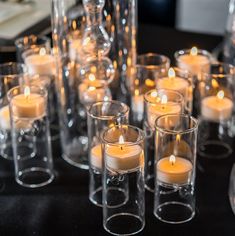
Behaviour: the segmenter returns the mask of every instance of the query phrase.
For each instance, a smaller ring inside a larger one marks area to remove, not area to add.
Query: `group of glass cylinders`
[[[103,208],[103,222],[105,230],[116,235],[130,235],[141,231],[145,224],[145,188],[154,194],[154,214],[159,220],[170,223],[181,223],[191,220],[195,213],[195,202],[194,187],[197,150],[202,157],[215,158],[227,157],[231,152],[231,144],[234,134],[234,81],[234,66],[214,62],[209,52],[195,48],[175,52],[176,67],[170,67],[170,60],[166,56],[153,53],[136,56],[136,1],[109,1],[99,0],[83,0],[83,8],[74,1],[52,0],[52,30],[53,52],[48,38],[31,36],[16,40],[18,61],[26,64],[9,63],[0,66],[1,89],[0,124],[0,154],[7,159],[14,157],[16,179],[18,183],[27,187],[38,187],[50,183],[54,178],[50,140],[55,140],[60,132],[62,156],[69,163],[80,168],[89,169],[89,198],[92,203]],[[122,100],[129,101],[130,108],[125,104]],[[199,131],[196,117],[200,122]],[[59,117],[59,128],[56,124]],[[103,24],[103,11],[105,19]]]

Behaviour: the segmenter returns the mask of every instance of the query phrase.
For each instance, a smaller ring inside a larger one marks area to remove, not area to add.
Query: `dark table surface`
[[[19,186],[14,179],[14,175],[13,162],[0,159],[0,178],[1,182],[0,203],[0,235],[22,235],[27,236],[36,235],[64,235],[68,236],[75,235],[108,235],[104,230],[102,224],[102,209],[91,204],[88,199],[88,172],[69,165],[61,158],[59,143],[53,143],[53,152],[56,174],[56,178],[54,182],[46,187],[35,189],[29,189]],[[153,214],[153,194],[146,191],[146,224],[145,229],[138,235],[188,235],[235,235],[235,219],[229,203],[228,194],[229,175],[235,158],[233,153],[229,158],[222,160],[207,160],[198,156],[198,163],[196,183],[196,217],[190,222],[179,225],[171,225],[162,223],[155,218]],[[211,50],[217,46],[221,41],[221,37],[181,32],[171,29],[147,25],[140,25],[139,30],[139,37],[138,44],[140,53],[147,52],[154,52],[166,54],[172,59],[173,53],[177,50],[184,48],[190,48],[195,45],[204,49]]]

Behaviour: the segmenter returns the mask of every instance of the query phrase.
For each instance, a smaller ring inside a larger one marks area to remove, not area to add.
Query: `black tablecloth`
[[[64,235],[68,236],[75,235],[108,235],[104,230],[102,224],[102,209],[91,204],[88,199],[88,172],[69,165],[61,158],[60,149],[60,145],[55,143],[53,146],[53,154],[56,172],[56,178],[54,182],[46,187],[35,189],[29,189],[22,187],[15,183],[14,176],[13,163],[6,160],[0,159],[0,178],[1,182],[0,195],[0,235],[22,235],[26,236],[30,235]],[[198,163],[196,183],[196,216],[191,222],[179,225],[171,225],[162,223],[155,218],[153,214],[153,194],[146,191],[146,225],[144,231],[138,235],[181,235],[235,235],[235,218],[229,205],[228,192],[229,175],[234,159],[234,153],[228,158],[220,161],[212,160],[206,160],[198,156]],[[210,36],[190,33],[185,33],[170,29],[147,25],[143,25],[139,27],[139,39],[138,44],[140,53],[147,52],[154,52],[166,54],[172,59],[174,51],[184,48],[189,48],[195,45],[208,50],[212,50],[221,41],[221,37]]]

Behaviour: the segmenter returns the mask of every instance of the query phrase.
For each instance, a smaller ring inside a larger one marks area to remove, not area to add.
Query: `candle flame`
[[[177,134],[176,137],[176,141],[179,142],[180,142],[181,138],[180,134]]]
[[[136,88],[134,93],[136,97],[137,96],[139,95],[139,90],[137,89]]]
[[[27,85],[24,89],[24,95],[27,99],[30,95],[30,89]]]
[[[77,24],[75,20],[73,20],[72,23],[72,29],[75,30],[77,29]]]
[[[124,144],[124,139],[123,135],[120,135],[119,138],[119,144]]]
[[[190,53],[192,56],[196,56],[198,53],[198,51],[197,46],[196,48],[195,46],[191,48]]]
[[[45,48],[41,48],[39,51],[39,55],[42,56],[46,55],[46,49]]]
[[[161,99],[161,104],[166,104],[168,100],[167,95],[164,94]]]
[[[173,68],[169,68],[168,73],[168,77],[171,78],[175,78],[175,72]]]
[[[170,163],[173,165],[175,164],[176,160],[175,156],[173,155],[172,154],[169,158]]]
[[[155,82],[150,79],[146,79],[145,83],[147,87],[151,87],[155,86]]]
[[[219,87],[219,86],[218,82],[214,79],[213,78],[211,83],[213,88],[215,88],[215,89]]]
[[[158,96],[158,95],[157,91],[153,91],[152,93],[151,91],[151,97],[155,97],[154,98]]]
[[[90,82],[91,81],[95,81],[95,79],[96,79],[94,74],[90,74],[89,77]]]
[[[217,98],[222,100],[224,97],[224,92],[225,91],[221,90],[217,93]]]

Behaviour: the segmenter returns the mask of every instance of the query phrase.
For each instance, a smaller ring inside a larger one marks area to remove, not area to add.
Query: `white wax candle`
[[[0,129],[5,130],[10,130],[11,128],[10,119],[10,115],[9,106],[7,105],[3,107],[0,110]]]
[[[105,149],[106,155],[106,163],[107,167],[113,170],[118,171],[131,171],[143,165],[144,158],[144,154],[142,149],[141,146],[137,145],[126,145],[124,142],[123,144],[112,146],[113,145],[108,146],[106,150]]]
[[[22,118],[34,118],[34,119],[42,117],[45,114],[46,110],[45,104],[45,100],[42,96],[38,94],[30,93],[30,91],[28,87],[25,88],[25,93],[23,94],[16,95],[16,96],[12,98],[12,111],[14,116]]]
[[[226,120],[230,118],[232,114],[233,106],[233,102],[231,99],[224,97],[223,91],[222,90],[218,92],[217,96],[209,96],[202,99],[201,108],[201,113],[204,118],[214,121],[217,121],[215,122]]]
[[[94,167],[98,169],[102,169],[102,148],[101,144],[99,144],[95,146],[91,149],[90,160],[90,164]]]
[[[180,55],[177,59],[177,66],[182,69],[188,70],[191,74],[196,75],[200,74],[202,71],[203,70],[204,72],[209,71],[210,67],[210,61],[208,57],[204,55],[201,55],[197,53],[197,48],[193,47],[190,51],[190,53],[188,54]]]
[[[176,91],[183,95],[185,97],[187,96],[188,92],[189,83],[185,79],[178,77],[163,77],[165,78],[161,78],[157,79],[157,83],[156,81],[157,87],[159,89],[167,89]]]
[[[167,100],[163,101],[164,100],[163,98],[167,99],[167,98],[164,94],[162,100],[162,101],[158,103],[152,104],[154,103],[149,103],[147,106],[147,117],[148,123],[150,126],[150,127],[154,128],[156,119],[160,116],[162,115],[169,114],[177,114],[181,113],[181,108],[180,104],[172,102],[167,102]],[[176,123],[178,119],[177,118],[179,117],[175,117],[175,120],[171,119],[171,123],[172,122]]]
[[[158,181],[169,184],[180,184],[180,185],[189,183],[191,176],[193,167],[191,162],[188,160],[184,158],[180,157],[176,157],[173,155],[160,159],[157,163],[157,177]]]
[[[28,68],[29,73],[32,75],[36,74],[45,75],[55,75],[56,72],[55,61],[53,56],[48,54],[42,54],[38,53],[40,54],[33,54],[25,57],[25,63]]]
[[[82,83],[78,86],[78,90],[80,102],[84,105],[89,105],[95,102],[102,101],[107,101],[112,100],[111,92],[110,91],[108,87],[103,87],[101,86],[101,82],[97,80],[93,80],[95,81],[90,81],[88,82],[86,81]]]

